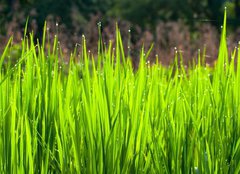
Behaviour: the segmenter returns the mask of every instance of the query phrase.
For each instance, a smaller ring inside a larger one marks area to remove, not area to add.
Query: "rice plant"
[[[116,27],[116,44],[109,43],[106,47],[99,38],[97,58],[88,53],[85,38],[83,36],[80,56],[76,51],[72,54],[68,65],[63,63],[57,37],[51,47],[44,32],[42,44],[35,44],[32,33],[23,39],[21,56],[17,62],[12,64],[7,55],[12,46],[12,39],[10,39],[0,59],[0,173],[142,173],[198,173],[240,173],[240,167],[240,64],[240,54],[239,47],[234,50],[229,59],[226,41],[226,12],[225,14],[217,64],[213,67],[208,67],[204,65],[205,54],[199,52],[197,63],[186,70],[181,62],[182,57],[181,53],[176,53],[175,61],[170,67],[164,67],[158,61],[151,65],[147,62],[150,51],[140,50],[140,61],[137,71],[133,68],[130,57],[125,55],[119,29]]]

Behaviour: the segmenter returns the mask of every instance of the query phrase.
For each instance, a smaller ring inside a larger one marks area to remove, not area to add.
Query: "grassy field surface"
[[[240,52],[238,47],[228,55],[226,40],[226,13],[225,15],[218,60],[214,67],[204,66],[205,53],[200,51],[196,62],[186,69],[181,62],[181,54],[176,51],[175,62],[167,68],[157,62],[151,65],[148,61],[149,51],[141,50],[140,61],[138,69],[134,70],[129,57],[125,56],[119,30],[116,27],[116,42],[114,46],[110,43],[104,48],[100,39],[98,44],[99,50],[97,58],[92,56],[87,50],[84,36],[82,43],[80,56],[75,49],[67,66],[61,59],[61,50],[58,43],[57,36],[50,50],[47,34],[43,34],[43,44],[36,44],[31,34],[23,39],[21,55],[17,62],[10,61],[7,55],[12,47],[11,38],[0,60],[0,173],[86,173],[90,174],[99,173],[183,173],[217,173],[240,173],[240,60]]]

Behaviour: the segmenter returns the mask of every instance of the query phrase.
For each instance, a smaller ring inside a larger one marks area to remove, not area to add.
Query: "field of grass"
[[[116,45],[109,43],[107,47],[103,47],[100,39],[97,60],[87,51],[84,36],[79,56],[75,50],[72,55],[68,65],[64,64],[60,57],[61,50],[56,37],[50,50],[46,32],[43,37],[43,44],[35,44],[32,36],[23,38],[22,45],[22,52],[18,61],[13,63],[6,54],[12,49],[11,38],[0,60],[0,173],[110,173],[180,173],[184,174],[189,173],[234,173],[238,174],[240,170],[240,63],[240,53],[239,48],[235,49],[228,58],[226,39],[226,13],[225,15],[218,60],[214,67],[208,67],[204,65],[205,52],[200,52],[196,63],[186,69],[181,63],[182,55],[176,52],[175,62],[170,67],[165,67],[158,63],[150,65],[148,59],[149,52],[141,51],[140,61],[138,69],[134,71],[129,57],[125,56],[121,39],[120,32],[116,28]]]

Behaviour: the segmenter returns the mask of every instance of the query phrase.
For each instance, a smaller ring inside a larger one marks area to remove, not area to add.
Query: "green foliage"
[[[43,35],[43,45],[35,45],[32,36],[23,39],[21,59],[13,66],[6,66],[7,70],[3,72],[4,61],[11,47],[11,39],[0,59],[0,173],[7,173],[164,173],[240,173],[240,94],[239,90],[240,80],[240,61],[235,65],[235,58],[240,59],[240,52],[235,49],[229,62],[226,41],[226,14],[225,16],[219,52],[218,62],[215,67],[204,67],[205,54],[199,56],[196,64],[186,70],[181,62],[181,54],[177,53],[175,61],[168,69],[157,63],[152,65],[147,61],[150,52],[141,51],[139,68],[134,73],[130,58],[125,56],[119,31],[116,28],[116,45],[109,44],[107,48],[103,47],[101,39],[98,44],[99,53],[96,61],[87,51],[85,38],[83,37],[80,57],[73,53],[68,66],[61,62],[58,41],[56,36],[51,49],[45,50],[46,34]],[[69,72],[63,72],[67,67]]]
[[[67,2],[64,0],[24,0],[18,1],[13,0],[9,1],[0,1],[1,8],[4,8],[4,17],[8,16],[8,19],[1,18],[1,23],[6,23],[6,20],[10,20],[10,16],[15,12],[12,6],[19,1],[21,10],[26,12],[26,15],[29,15],[29,11],[33,8],[37,10],[37,19],[39,28],[42,27],[46,18],[50,14],[60,17],[63,23],[65,23],[70,29],[72,26],[72,15],[82,21],[87,21],[91,14],[101,13],[103,17],[114,16],[118,18],[129,20],[131,22],[139,25],[143,27],[154,27],[159,20],[176,20],[181,19],[191,26],[195,25],[200,20],[210,19],[213,24],[217,26],[221,24],[221,17],[223,13],[223,9],[225,5],[231,7],[230,12],[233,21],[235,25],[239,22],[240,14],[240,5],[239,0],[231,1],[231,2],[224,0],[202,0],[197,2],[193,0],[138,0],[134,1],[124,0],[72,0]],[[81,14],[72,14],[72,10],[74,8]]]
[[[195,18],[198,19],[210,19],[215,21],[219,21],[219,16],[221,16],[221,10],[224,1],[214,0],[209,1],[205,0],[200,1],[196,3],[196,1],[192,0],[189,1],[185,0],[157,0],[159,1],[151,0],[139,0],[135,1],[121,0],[115,0],[115,4],[114,8],[109,11],[116,16],[121,16],[135,23],[139,24],[143,26],[150,25],[154,25],[159,19],[164,20],[173,20],[182,19],[187,23],[191,25],[198,22]]]

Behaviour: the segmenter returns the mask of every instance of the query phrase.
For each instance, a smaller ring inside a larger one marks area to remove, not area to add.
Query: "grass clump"
[[[42,45],[34,43],[32,36],[23,40],[21,57],[13,67],[6,59],[6,53],[11,47],[11,38],[0,60],[0,173],[7,173],[240,173],[240,94],[239,90],[240,82],[240,60],[235,64],[235,59],[240,59],[239,47],[231,53],[232,58],[229,62],[226,43],[226,13],[222,33],[218,61],[215,67],[207,67],[201,63],[205,56],[199,54],[198,64],[186,70],[182,64],[174,64],[168,68],[156,63],[150,66],[147,62],[148,52],[141,51],[139,67],[134,71],[129,57],[125,57],[120,34],[117,28],[115,50],[110,42],[107,48],[102,47],[101,41],[99,41],[99,52],[96,61],[87,51],[84,37],[80,58],[73,53],[68,66],[60,64],[58,46],[56,37],[52,49],[45,50],[45,41]],[[43,42],[47,38],[44,33]],[[78,58],[81,63],[76,63]]]

